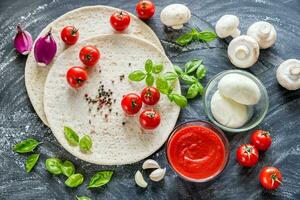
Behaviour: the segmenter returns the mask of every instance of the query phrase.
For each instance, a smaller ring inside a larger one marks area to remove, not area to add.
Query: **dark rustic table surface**
[[[13,47],[12,39],[15,33],[15,25],[20,22],[35,37],[50,22],[61,15],[71,10],[82,6],[99,4],[112,6],[124,9],[134,13],[136,0],[19,0],[0,0],[0,6],[0,103],[0,199],[14,200],[45,199],[74,199],[76,195],[86,195],[94,199],[201,199],[300,199],[300,91],[288,91],[279,86],[276,81],[275,70],[282,61],[291,58],[300,59],[300,0],[189,0],[181,1],[192,10],[192,20],[180,31],[171,31],[164,28],[159,19],[159,14],[163,7],[174,2],[171,0],[155,1],[157,7],[156,14],[147,24],[156,32],[172,62],[181,65],[186,61],[195,58],[202,58],[209,71],[205,83],[214,75],[224,70],[233,69],[233,65],[228,60],[226,50],[230,39],[218,40],[208,44],[200,44],[192,45],[187,48],[182,48],[174,44],[174,39],[189,28],[196,27],[201,30],[212,29],[219,17],[228,13],[237,15],[240,19],[242,34],[255,21],[264,20],[270,22],[276,27],[278,34],[277,42],[272,48],[262,51],[258,62],[248,71],[254,74],[264,83],[270,97],[270,107],[267,116],[259,128],[271,130],[274,142],[269,150],[261,156],[260,161],[255,167],[248,169],[243,168],[235,162],[235,151],[238,145],[248,141],[250,132],[231,134],[227,133],[231,148],[231,158],[225,171],[217,180],[204,184],[189,183],[181,179],[171,170],[166,161],[164,147],[150,157],[167,167],[167,174],[164,180],[158,183],[151,182],[147,189],[142,189],[136,186],[134,180],[134,174],[141,166],[141,162],[136,164],[121,166],[99,166],[90,164],[77,159],[64,150],[55,139],[50,130],[40,120],[34,111],[27,95],[24,83],[24,70],[26,58],[17,54]],[[53,176],[45,171],[44,162],[47,157],[57,157],[70,160],[76,164],[77,171],[82,173],[88,178],[96,171],[104,169],[112,169],[116,171],[112,181],[104,187],[92,190],[86,189],[87,180],[83,185],[75,189],[67,188],[64,184],[65,177],[61,176]],[[32,137],[44,142],[38,149],[41,154],[41,159],[31,174],[27,174],[24,169],[24,163],[27,156],[14,153],[11,149],[14,144],[28,137]],[[258,178],[259,170],[266,165],[277,166],[282,171],[284,179],[283,184],[277,191],[266,191],[259,185]],[[202,119],[207,120],[200,97],[190,102],[189,106],[181,111],[178,123],[193,119]],[[187,88],[182,84],[183,89]]]

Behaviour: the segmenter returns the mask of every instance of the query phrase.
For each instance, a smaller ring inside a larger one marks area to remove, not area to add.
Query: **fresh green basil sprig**
[[[92,146],[92,141],[90,137],[91,136],[85,135],[80,139],[79,144],[80,150],[84,152],[89,152],[91,150]]]
[[[13,150],[18,153],[24,153],[33,152],[33,151],[38,145],[42,143],[43,142],[40,142],[34,139],[30,138],[29,138],[25,140],[24,140],[19,143],[18,143],[14,146]]]
[[[83,152],[90,152],[91,148],[92,148],[92,144],[93,144],[91,139],[90,136],[86,135],[85,135],[81,138],[79,138],[78,134],[73,130],[70,128],[65,126],[64,129],[65,137],[69,144],[74,146],[78,146],[79,145],[80,150]]]
[[[91,179],[88,185],[88,188],[97,188],[102,186],[106,184],[111,180],[113,173],[113,171],[98,171],[100,172],[96,172],[94,176]]]
[[[28,173],[33,169],[37,162],[40,156],[40,154],[33,154],[29,156],[26,161],[25,166],[26,172]]]
[[[57,175],[62,173],[61,167],[62,163],[62,161],[60,159],[56,158],[48,158],[45,162],[45,166],[47,171],[53,174]]]
[[[62,172],[65,176],[69,177],[75,173],[75,167],[73,163],[67,160],[63,162],[60,167]]]
[[[194,41],[203,41],[208,42],[212,41],[217,38],[217,37],[216,33],[209,31],[204,31],[200,32],[195,29],[192,29],[192,30],[184,34],[175,40],[176,43],[182,46],[186,46],[193,42]]]
[[[144,67],[145,71],[139,70],[133,71],[133,72],[129,74],[128,78],[132,81],[136,81],[137,82],[141,81],[145,79],[147,86],[152,86],[154,83],[155,79],[154,74],[159,74],[163,69],[163,65],[161,64],[154,64],[152,60],[148,59],[147,59]]]
[[[67,186],[72,188],[77,187],[82,184],[84,180],[84,176],[82,174],[78,173],[77,174],[73,174],[69,177],[68,178],[65,182],[65,186],[66,184]]]

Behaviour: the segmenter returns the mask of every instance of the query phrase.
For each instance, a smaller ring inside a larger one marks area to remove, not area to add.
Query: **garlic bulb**
[[[238,28],[239,24],[239,20],[237,16],[233,15],[223,15],[217,22],[215,28],[216,34],[221,38],[225,38],[229,36],[231,36],[234,38],[240,35],[240,31]]]
[[[166,168],[161,169],[161,168],[154,170],[149,176],[152,181],[156,181],[157,182],[163,179],[165,175],[166,171]]]
[[[146,188],[148,184],[147,183],[144,179],[140,171],[137,171],[135,175],[135,181],[137,185],[143,188]]]
[[[166,6],[161,12],[160,16],[161,22],[165,25],[174,29],[181,29],[183,26],[183,24],[187,23],[191,17],[191,13],[189,9],[189,8],[182,4],[173,4]]]
[[[149,159],[145,161],[142,166],[143,169],[153,169],[160,168],[159,164],[154,160],[150,159]]]
[[[300,60],[294,59],[291,59],[284,61],[278,68],[276,73],[277,79],[280,85],[285,88],[289,90],[295,90],[300,89]]]
[[[240,68],[248,68],[252,66],[258,60],[259,54],[259,45],[252,37],[244,35],[235,38],[231,41],[228,47],[228,56],[232,64]]]
[[[277,35],[276,31],[273,25],[267,22],[263,21],[258,21],[260,22],[256,22],[249,27],[247,31],[247,35],[253,37],[258,43],[261,49],[265,49],[270,47],[275,43]]]

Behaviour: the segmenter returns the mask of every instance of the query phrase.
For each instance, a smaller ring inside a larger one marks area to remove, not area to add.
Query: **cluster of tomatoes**
[[[272,140],[272,139],[269,132],[267,131],[261,130],[257,130],[252,133],[250,140],[251,144],[243,144],[239,146],[236,153],[236,157],[239,164],[245,167],[251,167],[257,164],[259,159],[259,151],[265,151],[271,146]],[[282,179],[282,175],[281,173],[277,168],[269,166],[265,166],[261,171],[259,177],[260,182],[263,187],[267,189],[275,189],[279,187],[281,183]]]
[[[160,98],[160,92],[154,87],[147,87],[142,90],[141,95],[139,95],[135,93],[130,93],[126,95],[124,95],[122,100],[121,103],[122,108],[125,113],[131,116],[134,115],[139,112],[142,107],[143,103],[149,106],[151,106],[156,105]],[[140,113],[139,119],[141,126],[145,129],[154,129],[159,126],[160,122],[160,114],[152,109],[146,109]]]
[[[114,13],[113,13],[110,18],[110,23],[113,28],[117,31],[122,31],[126,29],[129,26],[130,22],[130,16],[127,12],[123,11],[118,11]],[[155,7],[154,3],[150,0],[140,0],[136,5],[136,11],[140,19],[144,20],[148,20],[149,19],[154,15],[155,11]]]
[[[86,69],[93,66],[99,61],[100,57],[100,53],[98,49],[94,46],[88,45],[89,46],[85,46],[80,50],[79,57],[82,62],[85,66],[85,67],[78,66],[74,66],[69,69],[66,76],[68,82],[70,86],[74,88],[78,88],[81,87],[88,78],[88,74]],[[77,29],[73,26],[65,26],[61,32],[61,39],[68,45],[74,45],[77,41],[79,37],[79,33]]]

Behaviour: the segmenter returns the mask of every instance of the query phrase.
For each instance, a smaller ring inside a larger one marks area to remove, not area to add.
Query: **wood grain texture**
[[[270,96],[270,107],[267,117],[258,128],[271,129],[274,142],[269,151],[262,155],[259,163],[256,167],[249,169],[243,169],[235,161],[235,150],[240,143],[248,142],[250,132],[235,134],[227,134],[231,147],[231,157],[225,172],[216,180],[206,184],[196,184],[187,182],[176,176],[167,165],[163,147],[150,158],[156,159],[163,166],[167,166],[167,174],[163,182],[156,183],[150,182],[146,190],[136,187],[133,179],[135,171],[141,168],[141,163],[130,165],[106,167],[94,165],[78,160],[65,151],[57,142],[48,128],[44,126],[35,113],[29,101],[24,84],[24,67],[26,58],[18,55],[13,48],[12,39],[15,33],[15,25],[21,23],[35,37],[49,22],[68,11],[82,6],[100,4],[113,6],[128,10],[134,13],[134,1],[120,0],[116,1],[106,0],[101,1],[91,0],[80,1],[72,0],[21,0],[17,1],[1,0],[0,5],[0,80],[0,199],[10,200],[29,199],[75,199],[75,195],[86,195],[94,199],[223,199],[300,199],[300,91],[287,91],[278,85],[275,78],[275,70],[282,61],[291,58],[300,59],[300,0],[294,0],[189,0],[181,1],[191,8],[193,15],[189,24],[180,31],[171,31],[163,27],[159,20],[159,14],[163,7],[173,2],[172,0],[156,1],[157,10],[154,18],[147,22],[158,35],[171,61],[179,65],[192,58],[203,58],[205,63],[209,70],[205,83],[213,76],[221,71],[234,68],[228,60],[226,50],[230,39],[220,40],[207,44],[194,44],[186,48],[182,48],[173,43],[174,39],[191,27],[197,27],[201,30],[212,29],[218,18],[227,13],[235,14],[240,17],[242,34],[254,21],[265,20],[275,25],[278,32],[278,38],[276,44],[270,49],[261,51],[259,62],[247,71],[256,75],[265,85]],[[52,156],[71,160],[77,166],[77,171],[83,173],[87,179],[84,184],[76,189],[71,189],[64,186],[64,177],[51,175],[45,171],[44,166],[45,159]],[[28,137],[33,137],[44,142],[37,151],[41,153],[41,160],[30,175],[25,172],[24,165],[27,155],[17,155],[11,151],[13,144]],[[263,165],[272,165],[281,169],[284,177],[283,186],[276,191],[267,191],[262,189],[258,182],[258,174]],[[116,171],[111,183],[101,188],[93,190],[86,189],[87,182],[93,173],[103,169],[112,169]],[[193,119],[206,119],[200,98],[190,101],[190,106],[182,110],[178,123]]]

